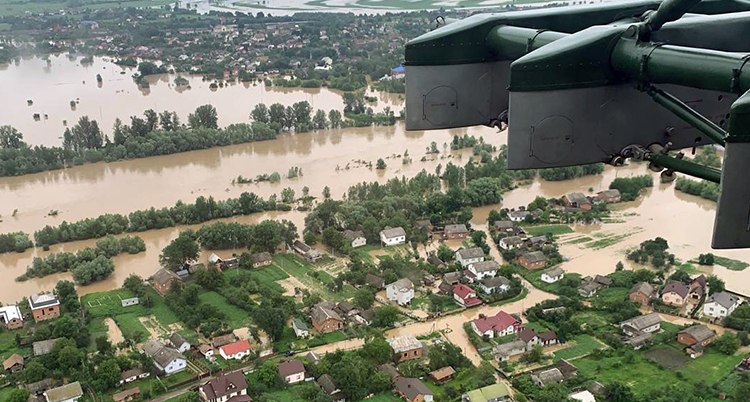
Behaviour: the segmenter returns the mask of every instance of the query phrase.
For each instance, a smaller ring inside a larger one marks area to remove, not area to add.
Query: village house
[[[439,384],[444,383],[448,381],[452,378],[456,371],[450,366],[446,366],[439,369],[433,371],[429,373],[429,377],[433,379],[434,382]]]
[[[344,328],[345,322],[343,318],[335,311],[335,307],[333,302],[321,302],[314,306],[311,311],[311,320],[314,328],[321,334],[333,332]]]
[[[182,337],[182,336],[175,332],[170,337],[170,343],[172,347],[181,353],[188,351],[191,347],[190,343]]]
[[[433,402],[433,393],[419,379],[399,377],[395,382],[395,389],[399,396],[407,402]]]
[[[444,231],[444,238],[448,240],[459,239],[465,239],[469,235],[469,231],[465,224],[451,224],[445,226]]]
[[[392,383],[394,383],[401,376],[394,364],[390,362],[381,365],[376,368],[377,371],[384,373],[389,377]]]
[[[138,367],[125,371],[121,373],[121,379],[118,385],[123,385],[137,380],[146,378],[150,376],[150,373],[146,372],[140,367]]]
[[[563,204],[567,207],[578,208],[585,210],[591,210],[592,207],[591,202],[584,194],[580,193],[572,193],[566,195],[562,197]]]
[[[482,300],[477,297],[477,295],[475,291],[469,287],[463,284],[459,283],[454,286],[453,290],[453,294],[454,300],[462,306],[466,308],[474,307],[482,304]]]
[[[509,220],[498,220],[500,221],[495,221],[493,224],[494,229],[499,233],[507,233],[514,234],[515,223]]]
[[[50,293],[42,293],[31,295],[28,300],[30,309],[34,319],[38,322],[59,317],[60,313],[60,303],[56,296]]]
[[[634,317],[620,323],[620,327],[625,334],[632,337],[645,333],[654,333],[660,331],[662,319],[659,314],[655,312]]]
[[[45,401],[43,395],[44,391],[48,390],[56,386],[56,381],[51,378],[46,378],[36,382],[26,384],[25,388],[30,391],[31,397],[28,402],[41,402]]]
[[[47,402],[77,402],[83,395],[83,391],[80,383],[76,381],[59,387],[50,389],[44,392]]]
[[[599,202],[603,202],[608,204],[615,203],[619,203],[621,200],[621,194],[619,190],[615,189],[608,189],[610,190],[599,191],[594,199]]]
[[[424,219],[426,220],[419,220],[415,221],[414,226],[416,230],[424,231],[425,232],[429,235],[433,231],[434,227],[429,219]]]
[[[662,292],[661,297],[662,303],[673,306],[682,307],[686,303],[690,290],[686,285],[681,282],[677,281],[670,281],[665,287]]]
[[[527,269],[531,270],[543,268],[546,266],[546,257],[543,252],[539,251],[535,251],[531,252],[525,253],[518,257],[518,261],[520,265]]]
[[[292,327],[295,333],[296,337],[301,338],[305,338],[309,337],[309,329],[306,323],[300,319],[295,316],[292,320]]]
[[[259,253],[251,254],[251,262],[253,268],[257,268],[270,265],[273,263],[272,255],[268,252],[263,252]]]
[[[692,280],[688,287],[689,287],[690,291],[688,298],[697,303],[707,292],[707,279],[705,275],[701,274]]]
[[[437,253],[431,252],[426,259],[426,261],[435,267],[439,270],[443,270],[446,266],[445,262],[440,259],[436,254]]]
[[[655,294],[656,290],[654,286],[646,282],[639,282],[634,285],[631,289],[629,293],[629,300],[634,303],[638,303],[644,305],[648,305],[651,301]]]
[[[330,397],[333,402],[343,402],[345,399],[343,393],[329,374],[325,374],[319,377],[316,382],[321,389]]]
[[[601,287],[601,285],[595,282],[591,281],[592,282],[583,282],[581,286],[579,287],[578,292],[581,297],[587,298],[591,297],[596,294]]]
[[[518,236],[511,236],[500,239],[497,245],[504,250],[512,250],[520,248],[524,245],[524,241]]]
[[[471,326],[473,330],[478,336],[483,337],[493,338],[496,336],[501,337],[514,334],[520,330],[522,324],[519,318],[517,318],[501,310],[495,316],[485,316],[480,314],[479,318],[476,319],[471,322]]]
[[[565,380],[568,380],[577,376],[579,371],[577,367],[576,367],[565,359],[560,359],[555,363],[555,367],[562,373]]]
[[[139,387],[135,387],[128,389],[112,395],[113,402],[128,402],[141,398],[141,393]]]
[[[345,300],[338,303],[335,308],[340,315],[348,318],[352,318],[359,314],[359,310],[353,305]]]
[[[497,262],[492,260],[488,260],[474,263],[469,266],[466,273],[466,277],[472,282],[479,280],[480,281],[486,278],[494,277],[499,269],[500,267]]]
[[[351,247],[355,248],[363,246],[367,244],[366,238],[361,230],[356,231],[348,230],[343,231],[343,238],[348,241]]]
[[[577,392],[572,393],[568,396],[569,398],[579,402],[596,402],[596,398],[595,397],[590,391],[586,390],[582,390]]]
[[[249,356],[251,351],[251,346],[247,340],[241,340],[228,344],[224,345],[219,348],[219,354],[226,360],[234,359],[241,360],[247,356]]]
[[[293,250],[307,261],[313,264],[323,258],[323,255],[317,250],[313,248],[301,241],[295,240],[292,246]]]
[[[460,263],[463,268],[466,268],[475,263],[484,261],[485,257],[483,250],[479,247],[475,247],[471,248],[458,250],[455,254],[455,258],[458,263]]]
[[[197,348],[198,352],[207,359],[209,360],[213,360],[214,350],[214,349],[211,345],[207,344],[200,344]]]
[[[494,277],[490,277],[485,279],[479,283],[479,288],[486,294],[507,292],[510,288],[510,280],[504,277],[500,276],[496,276]]]
[[[24,359],[20,354],[14,353],[7,359],[3,363],[3,371],[10,373],[14,373],[23,370],[24,366]]]
[[[542,235],[540,236],[534,236],[526,239],[527,244],[528,242],[529,247],[536,248],[541,248],[546,245],[550,243],[546,236]]]
[[[403,244],[406,242],[406,234],[405,230],[401,227],[391,228],[387,227],[380,232],[381,242],[386,246],[391,246]]]
[[[220,373],[214,378],[210,380],[198,389],[199,395],[203,401],[210,402],[250,402],[251,398],[247,394],[247,390],[248,386],[243,374],[240,370],[226,374]]]
[[[703,325],[694,325],[682,330],[677,335],[677,341],[687,347],[683,350],[693,358],[695,358],[701,355],[706,347],[714,341],[716,335],[714,331]]]
[[[365,277],[365,282],[369,285],[378,290],[382,290],[385,286],[385,280],[375,275],[368,273],[367,273]]]
[[[279,375],[284,382],[288,384],[293,384],[298,383],[304,381],[305,377],[305,370],[304,366],[301,361],[297,360],[291,360],[278,364],[278,371]]]
[[[522,210],[518,210],[516,211],[512,211],[508,212],[508,218],[513,222],[519,222],[523,221],[526,217],[531,215],[531,211]]]
[[[391,302],[395,302],[400,305],[408,305],[414,296],[414,284],[407,278],[402,278],[386,286],[386,297]]]
[[[531,374],[531,379],[538,387],[543,388],[549,385],[556,383],[560,383],[564,381],[564,377],[562,373],[557,367],[553,368]]]
[[[151,278],[151,282],[154,288],[160,295],[165,296],[171,289],[174,283],[181,281],[180,277],[172,271],[165,268],[162,268],[154,274]]]
[[[423,344],[411,335],[406,335],[393,338],[387,340],[397,361],[401,362],[409,360],[421,358],[423,350]]]
[[[140,301],[138,297],[135,297],[131,298],[121,299],[121,306],[123,307],[127,307],[131,306],[138,305]]]
[[[725,291],[713,293],[705,302],[703,308],[703,315],[712,318],[725,318],[735,310],[740,303],[739,299]]]
[[[545,282],[550,284],[554,283],[558,281],[564,277],[564,270],[558,267],[545,271],[541,276],[541,280]]]
[[[544,346],[550,346],[554,345],[558,343],[557,334],[553,331],[549,331],[541,333],[538,333],[532,329],[528,328],[523,328],[519,334],[519,338],[525,343],[527,351],[532,349],[535,345]]]
[[[231,333],[228,334],[214,337],[211,342],[213,349],[217,349],[222,346],[229,344],[235,341],[236,339],[235,335]]]
[[[158,341],[152,340],[143,345],[143,349],[144,353],[151,358],[157,368],[161,371],[167,374],[170,374],[182,371],[187,367],[187,362],[184,356],[175,349],[165,346]]]
[[[21,328],[23,327],[23,317],[21,312],[18,306],[14,305],[10,305],[8,306],[0,307],[0,324],[4,325],[6,329],[11,330]]]
[[[526,352],[526,344],[522,339],[517,339],[517,340],[500,344],[494,347],[493,352],[495,357],[498,362],[510,360],[509,359],[514,356],[520,355]]]
[[[34,342],[32,346],[33,354],[36,357],[45,355],[50,353],[56,343],[60,338],[56,338],[54,339]]]

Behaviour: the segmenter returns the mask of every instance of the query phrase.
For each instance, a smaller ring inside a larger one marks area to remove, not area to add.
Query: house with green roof
[[[511,399],[510,393],[506,385],[501,383],[497,383],[492,385],[470,391],[462,395],[462,402],[501,402],[510,401]]]

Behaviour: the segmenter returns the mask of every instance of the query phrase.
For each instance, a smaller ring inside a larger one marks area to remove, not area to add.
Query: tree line
[[[27,268],[24,274],[16,278],[17,281],[23,281],[36,277],[41,277],[62,272],[71,272],[76,283],[84,285],[107,278],[114,270],[114,264],[111,258],[122,253],[136,254],[146,250],[145,242],[139,237],[128,236],[118,239],[110,235],[97,241],[95,248],[87,247],[79,250],[75,253],[67,252],[53,253],[44,258],[36,257],[32,260],[32,264]]]
[[[678,191],[693,195],[695,195],[708,200],[714,201],[718,201],[721,191],[720,184],[715,183],[704,180],[698,181],[689,179],[682,177],[678,177],[676,181],[675,188]]]

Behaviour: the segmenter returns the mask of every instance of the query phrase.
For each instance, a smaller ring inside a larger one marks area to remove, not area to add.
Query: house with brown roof
[[[518,257],[518,261],[520,265],[527,269],[532,270],[537,269],[544,268],[546,264],[546,257],[542,251],[538,251],[531,252],[525,253]]]
[[[367,244],[367,240],[362,230],[353,231],[351,230],[345,230],[343,233],[343,238],[349,243],[352,248],[355,248],[363,246]]]
[[[150,372],[145,372],[142,368],[138,367],[122,372],[121,377],[121,381],[120,379],[119,385],[121,385],[132,382],[137,380],[146,378],[150,376]]]
[[[45,391],[54,387],[56,383],[54,379],[48,378],[32,383],[26,384],[26,388],[32,396],[35,395],[41,395]]]
[[[687,300],[690,290],[686,285],[681,282],[677,281],[670,281],[665,287],[662,292],[661,297],[662,302],[668,305],[680,307],[684,306]]]
[[[365,277],[365,282],[369,285],[373,287],[378,290],[381,290],[385,288],[385,280],[378,276],[368,273],[367,273]]]
[[[615,203],[619,203],[621,200],[621,194],[619,190],[615,189],[610,189],[598,192],[595,200],[599,202],[603,202],[608,204]]]
[[[700,275],[693,279],[689,286],[690,292],[688,296],[689,299],[695,302],[699,301],[707,291],[707,280],[704,275]]]
[[[451,366],[447,366],[433,371],[429,373],[430,378],[437,383],[444,383],[448,381],[452,378],[455,373],[455,371]]]
[[[211,341],[212,346],[215,350],[222,346],[229,344],[233,342],[237,339],[235,335],[232,333],[228,334],[227,334],[219,336],[215,336]]]
[[[151,282],[153,287],[159,294],[163,296],[167,294],[171,289],[174,284],[183,281],[180,277],[172,271],[165,268],[162,268],[154,274],[151,278]]]
[[[433,402],[433,392],[423,384],[419,379],[399,377],[395,383],[395,389],[399,396],[407,402]]]
[[[518,336],[526,345],[526,350],[531,350],[535,345],[544,346],[550,346],[554,345],[558,343],[557,334],[553,331],[547,331],[542,333],[538,333],[530,328],[523,328]]]
[[[314,306],[311,311],[311,320],[314,328],[321,333],[330,333],[344,328],[345,324],[344,320],[335,309],[334,303],[329,301],[330,302],[321,302]]]
[[[266,251],[267,252],[256,253],[251,255],[251,262],[253,268],[259,268],[265,266],[271,265],[273,262],[272,255]]]
[[[3,370],[10,373],[14,373],[23,370],[24,366],[24,358],[20,355],[15,353],[3,362]]]
[[[631,289],[629,295],[629,300],[634,303],[639,303],[645,305],[650,304],[651,300],[655,294],[655,288],[650,284],[646,282],[641,282],[635,284]]]
[[[465,224],[451,224],[445,226],[444,231],[444,238],[449,240],[456,239],[464,239],[468,237],[469,231]]]
[[[301,361],[297,360],[291,360],[282,363],[278,365],[278,371],[279,375],[284,382],[288,384],[294,384],[305,380],[305,370],[304,366]]]
[[[377,367],[377,371],[380,372],[387,374],[392,382],[394,382],[401,376],[397,369],[393,363],[386,363]]]
[[[113,402],[128,402],[132,401],[141,397],[141,393],[139,387],[134,387],[115,394],[112,396]]]
[[[219,373],[216,377],[210,380],[198,389],[200,398],[207,402],[250,402],[251,398],[247,394],[247,390],[248,386],[242,372],[238,371],[226,374]]]
[[[591,202],[583,193],[571,193],[562,197],[563,204],[568,207],[577,208],[585,210],[591,210],[592,207]]]
[[[578,372],[578,368],[566,360],[561,358],[554,366],[562,373],[565,380],[567,380],[577,376]]]
[[[678,332],[677,337],[677,341],[682,344],[686,345],[685,350],[692,358],[698,357],[703,353],[704,349],[714,341],[716,334],[714,331],[707,327],[699,324],[684,329]]]
[[[314,263],[323,258],[323,255],[317,250],[311,247],[305,243],[299,240],[295,240],[292,245],[293,250],[302,257],[309,262]]]

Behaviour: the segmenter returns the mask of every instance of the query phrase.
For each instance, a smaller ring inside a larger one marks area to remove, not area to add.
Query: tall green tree
[[[201,128],[218,129],[218,116],[216,108],[213,105],[208,104],[197,107],[195,111],[188,116],[188,124],[192,129]]]
[[[197,260],[200,252],[195,233],[191,228],[180,233],[177,238],[173,240],[170,244],[163,249],[159,259],[161,265],[166,268],[175,271],[179,270],[187,263]]]

